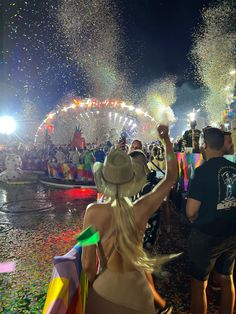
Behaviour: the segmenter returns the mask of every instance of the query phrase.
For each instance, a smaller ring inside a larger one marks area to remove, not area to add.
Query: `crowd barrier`
[[[49,161],[48,166],[48,171],[49,177],[59,179],[70,181],[72,180],[74,181],[86,183],[87,182],[93,182],[93,175],[91,165],[80,164],[76,165],[71,163],[50,163]]]
[[[49,177],[58,179],[71,180],[85,183],[94,181],[92,172],[91,165],[87,165],[83,164],[76,165],[71,163],[48,163],[48,171]],[[184,153],[176,153],[178,165],[179,172],[179,176],[178,181],[180,190],[187,191],[190,178],[194,175],[194,170],[202,164],[203,160],[202,154]],[[236,163],[236,155],[228,155],[224,157],[231,161]]]

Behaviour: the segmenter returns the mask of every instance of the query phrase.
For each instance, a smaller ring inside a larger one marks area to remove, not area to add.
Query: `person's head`
[[[146,181],[146,176],[143,164],[141,160],[145,157],[143,152],[141,156],[135,158],[131,158],[125,151],[118,149],[114,149],[109,153],[105,159],[104,164],[96,162],[93,167],[94,177],[95,181],[98,191],[108,197],[111,197],[112,199],[126,197],[130,197],[137,194],[142,188]]]
[[[118,149],[113,149],[105,159],[104,164],[96,162],[93,167],[94,178],[98,191],[111,199],[111,205],[112,215],[116,232],[117,246],[122,255],[132,264],[138,269],[147,270],[153,270],[154,266],[157,262],[148,258],[142,247],[142,235],[135,224],[134,215],[132,204],[128,197],[135,195],[142,189],[146,182],[146,175],[141,161],[137,161],[122,150]]]
[[[151,153],[154,146],[153,144],[150,144],[148,148],[150,153]]]
[[[234,145],[232,139],[231,132],[224,131],[224,144],[222,150],[224,155],[229,155],[234,154]]]
[[[158,156],[160,152],[160,151],[158,147],[159,146],[154,146],[151,152],[151,155],[154,157]]]
[[[129,155],[134,161],[140,163],[144,168],[144,172],[145,170],[146,175],[148,175],[150,171],[149,170],[148,166],[147,165],[147,158],[145,154],[142,150],[135,150],[131,152],[130,151]]]
[[[191,120],[190,125],[191,129],[195,129],[197,125],[197,124],[196,120],[192,121]]]
[[[134,140],[133,140],[130,146],[129,152],[131,152],[135,150],[142,150],[143,146],[142,148],[142,142],[140,140],[136,139]]]
[[[224,133],[220,129],[211,127],[213,128],[208,128],[204,130],[204,147],[206,154],[206,158],[210,157],[219,156],[223,156],[222,147],[223,149],[224,141]]]

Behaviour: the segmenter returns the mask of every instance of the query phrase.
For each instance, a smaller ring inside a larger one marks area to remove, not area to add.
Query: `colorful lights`
[[[95,99],[87,98],[89,99],[76,99],[70,100],[68,105],[65,104],[55,111],[50,112],[45,118],[38,128],[35,137],[35,141],[36,141],[40,131],[44,131],[47,127],[47,125],[52,124],[51,120],[57,118],[58,114],[69,112],[72,110],[76,110],[77,112],[78,118],[87,119],[91,119],[91,115],[97,115],[101,114],[101,109],[106,109],[110,110],[108,114],[108,119],[110,120],[114,119],[114,122],[118,123],[124,126],[126,124],[133,129],[137,127],[137,125],[133,126],[134,120],[133,114],[139,115],[144,117],[150,120],[151,124],[155,123],[155,119],[146,111],[140,108],[136,108],[132,105],[128,105],[122,101],[122,102],[115,100],[110,100],[98,101]],[[132,112],[131,116],[127,117],[123,117],[122,113],[119,112],[119,109],[126,109]]]

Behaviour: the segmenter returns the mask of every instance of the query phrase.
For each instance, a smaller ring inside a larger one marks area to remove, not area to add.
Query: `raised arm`
[[[159,208],[164,199],[168,194],[171,188],[175,183],[177,179],[177,163],[175,154],[173,148],[173,146],[170,140],[168,132],[169,131],[167,126],[160,125],[158,128],[160,138],[164,141],[165,145],[166,155],[166,174],[163,180],[149,193],[138,199],[134,206],[137,207],[143,219],[146,220],[155,212],[157,208]]]

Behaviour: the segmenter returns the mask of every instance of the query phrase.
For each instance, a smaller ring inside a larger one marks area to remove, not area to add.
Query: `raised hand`
[[[164,140],[170,139],[169,138],[169,130],[168,126],[163,125],[159,125],[157,128],[159,135],[160,138]]]

